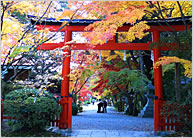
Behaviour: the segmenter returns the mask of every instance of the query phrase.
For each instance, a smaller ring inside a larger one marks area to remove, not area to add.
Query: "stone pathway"
[[[74,137],[154,137],[154,136],[153,132],[145,131],[130,131],[114,130],[73,130],[72,134],[69,136]]]
[[[107,107],[107,113],[97,113],[97,104],[96,102],[94,106],[90,104],[87,106],[83,106],[83,111],[85,112],[80,113],[76,116],[72,116],[72,131],[71,136],[74,137],[152,137],[154,136],[153,131],[153,118],[141,118],[132,116],[124,115],[124,113],[115,111],[113,107]]]

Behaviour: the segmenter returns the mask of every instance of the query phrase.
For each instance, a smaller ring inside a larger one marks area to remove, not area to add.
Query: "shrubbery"
[[[82,108],[80,104],[77,105],[78,109],[78,112],[83,112],[83,106]]]
[[[83,112],[83,107],[81,107],[81,102],[79,100],[78,104],[72,103],[72,115],[76,115],[80,112]]]
[[[123,111],[123,107],[121,106],[123,106],[123,102],[121,101],[117,101],[119,102],[116,102],[114,106],[116,107],[119,112],[122,112]]]
[[[72,115],[77,115],[78,111],[78,106],[74,103],[72,103]]]
[[[51,94],[46,91],[41,91],[37,89],[25,88],[24,89],[20,89],[12,91],[8,94],[7,94],[3,103],[4,103],[4,110],[5,114],[9,116],[15,118],[13,119],[15,120],[9,121],[9,125],[13,126],[14,131],[15,130],[22,129],[43,129],[47,126],[50,121],[55,119],[55,116],[58,116],[62,110],[55,98],[54,98],[52,94]]]
[[[23,88],[24,87],[16,84],[6,82],[2,80],[1,81],[1,95],[4,100],[5,95],[6,95],[10,92],[14,90]]]

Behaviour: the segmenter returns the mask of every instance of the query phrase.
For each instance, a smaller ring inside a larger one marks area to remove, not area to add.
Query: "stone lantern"
[[[154,113],[154,107],[153,102],[154,94],[153,93],[155,88],[154,87],[152,84],[151,80],[147,86],[148,90],[146,97],[147,97],[147,103],[138,115],[138,117],[147,117],[148,119],[148,117],[152,118]]]

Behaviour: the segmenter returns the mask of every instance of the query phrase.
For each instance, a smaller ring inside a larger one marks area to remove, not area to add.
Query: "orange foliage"
[[[172,63],[181,63],[183,66],[185,70],[184,75],[190,78],[192,78],[192,62],[188,60],[182,59],[179,58],[174,56],[175,57],[171,57],[163,56],[165,57],[160,57],[159,60],[160,61],[158,61],[154,64],[154,68],[158,68],[160,65],[164,65]]]

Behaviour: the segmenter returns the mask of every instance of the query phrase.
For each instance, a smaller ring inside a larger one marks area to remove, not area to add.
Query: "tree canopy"
[[[181,51],[177,54],[171,54],[173,57],[166,57],[170,54],[162,58],[161,58],[159,62],[155,64],[155,67],[175,62],[183,64],[185,69],[185,75],[191,78],[192,74],[191,61],[191,56],[192,38],[191,29],[188,30],[186,22],[184,22],[184,16],[192,16],[192,1],[86,1],[78,1],[58,2],[54,1],[49,2],[43,1],[1,1],[1,38],[2,42],[1,55],[1,65],[8,65],[7,68],[12,65],[18,65],[24,59],[31,51],[32,57],[38,46],[46,42],[52,42],[52,39],[57,33],[73,19],[102,19],[87,26],[83,34],[89,42],[89,43],[94,45],[99,44],[103,44],[112,39],[117,33],[124,36],[124,41],[130,42],[130,43],[138,39],[140,40],[149,34],[146,30],[150,28],[145,20],[148,19],[166,19],[176,17],[181,17],[185,27],[184,35],[179,37],[178,33],[174,30],[170,36],[174,38],[175,43],[179,44],[182,48],[188,44],[188,52],[182,56],[178,56]],[[64,22],[59,30],[54,34],[50,34],[49,29],[40,30],[36,30],[35,25],[31,24],[26,15],[33,15],[37,16],[37,22],[41,22],[44,17],[53,17],[58,20],[64,18],[70,18],[69,22]],[[95,71],[91,65],[94,65],[92,56],[86,56],[87,60],[91,60],[88,64],[85,61],[83,65],[88,67],[84,71],[80,65],[79,68],[73,70],[70,75],[72,80],[76,82],[77,78],[82,78],[78,81],[82,82]],[[133,52],[127,53],[117,51],[113,51],[117,54],[109,56],[112,51],[101,51],[101,56],[106,57],[106,61],[114,60],[118,57],[124,58],[127,57],[131,57],[136,63]],[[117,32],[118,28],[123,26],[125,23],[131,25],[130,29],[126,32]],[[60,59],[64,53],[62,50],[58,50]],[[122,69],[122,63],[112,68],[119,68],[118,70]],[[2,77],[7,71],[6,69],[2,71]],[[51,52],[51,56],[57,53]],[[128,68],[133,68],[129,64]],[[37,59],[43,61],[44,57],[41,59]],[[96,55],[97,59],[98,63],[98,55]],[[106,66],[110,66],[107,63]]]

